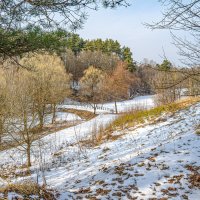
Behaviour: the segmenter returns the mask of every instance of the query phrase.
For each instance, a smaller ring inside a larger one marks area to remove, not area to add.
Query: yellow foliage
[[[101,84],[104,77],[103,72],[99,69],[96,68],[92,66],[91,66],[86,70],[84,71],[84,75],[81,80],[81,84],[82,83],[84,87],[98,87],[99,84]]]

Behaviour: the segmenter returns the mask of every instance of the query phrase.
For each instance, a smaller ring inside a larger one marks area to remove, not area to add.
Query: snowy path
[[[72,127],[64,129],[60,131],[51,134],[44,137],[40,140],[39,141],[35,141],[32,148],[32,161],[37,160],[39,154],[40,154],[39,150],[39,146],[42,146],[42,150],[41,148],[42,153],[46,160],[50,159],[52,154],[54,153],[64,145],[69,145],[75,143],[82,138],[87,138],[91,133],[93,128],[95,127],[97,128],[101,126],[105,126],[110,123],[110,122],[116,118],[116,115],[108,114],[102,114],[91,120]],[[24,161],[26,157],[25,153],[20,149],[23,149],[19,147],[19,149],[15,148],[1,152],[0,153],[0,165],[7,164],[20,164]]]
[[[66,121],[71,122],[69,121],[82,120],[78,115],[72,113],[62,112],[56,112],[56,114],[55,121],[60,123]],[[52,120],[52,114],[48,114],[50,115],[46,115],[44,120],[45,124],[51,124]]]
[[[146,96],[139,96],[134,98],[130,100],[125,101],[117,102],[117,106],[118,112],[124,112],[129,111],[135,108],[141,108],[148,109],[154,107],[154,97],[153,95],[150,95]],[[71,101],[69,101],[69,105],[67,101],[66,101],[64,105],[57,106],[60,108],[71,108],[81,110],[86,110],[92,112],[93,112],[93,109],[91,105],[82,103],[74,102],[74,105],[72,104],[73,102]],[[98,114],[103,113],[114,113],[115,111],[115,103],[113,102],[109,102],[111,103],[98,104],[97,107],[97,112]]]

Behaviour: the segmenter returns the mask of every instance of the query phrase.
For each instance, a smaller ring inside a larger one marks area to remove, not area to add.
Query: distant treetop
[[[100,51],[108,55],[109,55],[113,54],[118,56],[121,60],[126,62],[127,66],[127,69],[131,72],[135,71],[136,67],[136,63],[134,61],[132,57],[132,53],[129,47],[121,46],[121,44],[116,40],[108,39],[104,40],[100,39],[90,40],[84,40],[77,34],[69,34],[67,40],[67,48],[72,50],[74,53],[76,55],[82,51],[83,50],[95,52],[93,51]]]

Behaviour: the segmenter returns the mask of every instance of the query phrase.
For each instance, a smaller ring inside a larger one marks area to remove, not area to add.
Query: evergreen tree
[[[25,53],[30,52],[38,51],[39,50],[58,51],[58,52],[62,50],[66,44],[66,37],[67,33],[65,31],[59,30],[50,32],[44,31],[38,27],[28,27],[21,30],[17,30],[7,31],[0,29],[0,57],[6,58],[7,57],[11,57],[20,56]]]
[[[162,70],[167,71],[171,69],[172,67],[172,65],[170,61],[166,59],[164,60],[163,61],[161,65],[158,65],[159,69]]]
[[[96,51],[102,51],[104,53],[109,54],[107,55],[114,54],[115,54],[119,56],[121,55],[121,46],[119,42],[117,41],[115,41],[111,39],[107,39],[104,41],[101,39],[95,39],[97,40],[86,41],[85,48],[84,48],[85,50]]]
[[[123,47],[123,49],[120,44],[117,40],[107,39],[104,42],[102,39],[88,40],[84,40],[81,38],[76,34],[69,34],[67,41],[67,47],[72,50],[75,56],[76,56],[79,54],[81,56],[80,52],[85,51],[96,52],[96,54],[98,54],[97,52],[101,53],[101,52],[108,56],[112,57],[113,56],[119,57],[120,59],[126,63],[127,67],[127,68],[130,72],[134,72],[136,69],[136,63],[133,61],[131,49],[127,47]]]
[[[125,61],[127,65],[127,69],[131,72],[134,72],[136,69],[136,64],[133,60],[132,56],[132,52],[131,52],[130,48],[126,47],[123,47],[122,51],[122,55],[121,56],[123,61]]]
[[[74,53],[76,55],[82,51],[84,47],[85,43],[85,41],[81,38],[80,38],[78,34],[69,34],[69,36],[67,40],[67,48],[72,50]]]

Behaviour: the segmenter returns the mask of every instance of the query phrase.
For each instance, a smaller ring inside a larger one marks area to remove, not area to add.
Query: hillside
[[[172,115],[162,115],[158,122],[150,125],[146,125],[137,129],[131,128],[120,131],[115,131],[112,135],[117,139],[109,140],[102,144],[94,147],[88,140],[91,133],[92,127],[101,125],[113,120],[117,116],[110,114],[102,114],[91,120],[70,128],[51,134],[36,142],[32,149],[33,153],[33,165],[31,168],[31,176],[27,175],[26,171],[22,167],[24,153],[17,149],[13,149],[6,151],[0,153],[1,173],[1,177],[10,177],[5,180],[15,182],[37,180],[42,186],[45,176],[45,181],[49,188],[55,189],[58,193],[57,199],[63,200],[66,199],[187,199],[198,200],[200,196],[199,186],[200,152],[199,142],[200,136],[196,133],[196,129],[200,121],[200,103],[178,112]],[[1,187],[7,182],[0,179]],[[16,196],[16,192],[10,195]],[[3,192],[0,195],[3,197]]]

